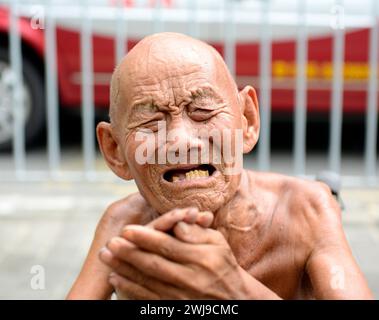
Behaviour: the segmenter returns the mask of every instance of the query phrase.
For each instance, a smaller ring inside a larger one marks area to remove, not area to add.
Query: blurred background
[[[257,89],[260,104],[262,129],[258,146],[244,158],[244,166],[249,169],[279,172],[308,179],[331,179],[344,204],[343,220],[349,243],[377,298],[379,298],[379,224],[378,137],[378,83],[379,1],[375,0],[146,0],[48,0],[42,1],[0,0],[0,299],[60,299],[64,297],[78,273],[89,246],[98,219],[110,203],[137,190],[134,183],[119,180],[105,166],[96,144],[95,127],[97,122],[108,118],[110,76],[115,66],[140,39],[152,33],[166,31],[181,32],[208,42],[222,54],[239,87],[251,84]]]

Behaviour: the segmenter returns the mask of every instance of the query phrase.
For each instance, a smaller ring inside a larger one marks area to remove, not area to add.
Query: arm
[[[317,199],[310,209],[309,218],[310,225],[313,230],[314,246],[308,259],[306,267],[306,271],[310,277],[316,299],[373,299],[373,296],[363,275],[355,261],[343,231],[340,209],[336,201],[330,194],[330,192],[321,191]]]
[[[112,204],[106,211],[97,226],[94,238],[80,273],[66,298],[69,299],[88,299],[92,300],[101,299],[109,299],[114,289],[108,284],[108,277],[111,269],[105,265],[99,260],[98,255],[101,248],[106,244],[108,240],[115,236],[119,235],[122,229],[126,224],[133,223],[133,219],[125,214],[128,198]]]

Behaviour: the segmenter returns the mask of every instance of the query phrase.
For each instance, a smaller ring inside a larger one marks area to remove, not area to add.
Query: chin
[[[212,190],[198,189],[185,192],[185,196],[181,193],[177,194],[173,194],[169,197],[166,196],[154,195],[150,202],[153,207],[161,214],[165,213],[176,208],[196,207],[201,211],[209,211],[216,214],[216,211],[225,205],[230,199],[235,192],[235,191],[228,188],[221,190]]]
[[[169,166],[161,170],[159,169],[153,170],[147,179],[143,179],[143,188],[138,188],[148,191],[142,194],[154,209],[161,214],[165,213],[176,208],[196,207],[202,211],[209,211],[214,213],[228,202],[232,198],[236,191],[238,186],[239,178],[235,179],[223,174],[222,168],[211,164],[203,164],[201,165],[185,165]],[[150,181],[150,183],[145,182]]]

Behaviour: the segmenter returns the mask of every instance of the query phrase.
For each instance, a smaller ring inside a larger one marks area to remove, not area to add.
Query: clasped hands
[[[262,285],[239,266],[225,238],[219,231],[209,228],[213,221],[213,214],[209,212],[201,212],[195,208],[186,208],[184,209],[175,209],[161,216],[145,226],[137,225],[129,225],[125,226],[120,236],[110,239],[107,244],[100,252],[100,260],[112,269],[109,280],[119,299],[247,299],[254,298],[254,290],[258,285]]]

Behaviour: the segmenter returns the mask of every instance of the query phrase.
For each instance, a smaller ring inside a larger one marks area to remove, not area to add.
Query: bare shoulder
[[[154,219],[157,215],[155,211],[147,202],[142,195],[138,192],[131,194],[126,197],[116,201],[109,205],[101,219],[100,224],[111,225],[141,224],[145,224]]]
[[[271,224],[273,237],[283,246],[283,242],[290,246],[291,250],[295,249],[295,261],[303,268],[311,252],[327,246],[338,246],[345,245],[345,240],[341,218],[341,211],[339,205],[326,184],[320,182],[301,179],[273,173],[262,173],[250,172],[251,190],[259,189],[257,199],[266,199],[265,203],[269,203],[273,213],[272,223]]]
[[[251,179],[255,185],[264,192],[275,193],[277,201],[284,203],[288,210],[288,214],[293,218],[306,219],[310,223],[320,221],[334,220],[337,222],[341,220],[341,211],[338,203],[332,194],[330,188],[324,183],[316,181],[302,179],[274,173],[261,173],[248,171],[252,177]]]

